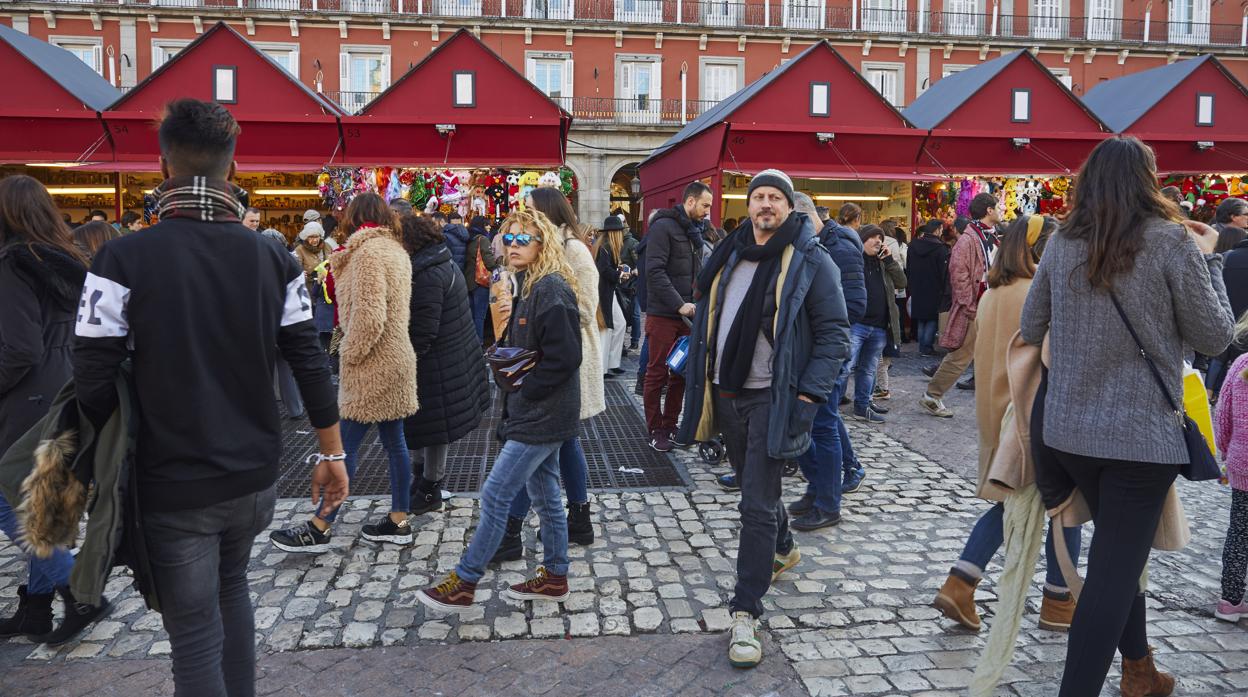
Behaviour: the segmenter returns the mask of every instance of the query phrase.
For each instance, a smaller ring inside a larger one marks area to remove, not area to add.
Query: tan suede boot
[[[978,579],[973,582],[956,573],[951,573],[938,593],[933,603],[946,617],[955,621],[964,627],[973,631],[980,631],[981,625],[978,610],[974,602],[974,594]]]
[[[1173,692],[1175,685],[1175,679],[1173,675],[1158,671],[1154,663],[1150,646],[1149,655],[1141,659],[1133,660],[1122,658],[1122,676],[1120,688],[1122,697],[1168,697]]]
[[[1039,629],[1057,632],[1069,632],[1076,606],[1076,602],[1069,592],[1058,594],[1045,589],[1043,593],[1039,622]]]

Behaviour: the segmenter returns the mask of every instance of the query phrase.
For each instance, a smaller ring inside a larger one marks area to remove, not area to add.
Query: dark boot
[[[586,546],[592,545],[595,539],[594,532],[590,517],[590,503],[569,503],[567,520],[568,538],[570,544],[578,544]]]
[[[441,493],[441,481],[431,481],[420,477],[415,483],[411,492],[411,498],[409,516],[417,516],[432,511],[441,511],[443,504]]]
[[[498,549],[492,559],[491,563],[520,560],[523,555],[522,531],[524,522],[524,518],[514,517],[508,517],[506,531]]]
[[[58,646],[74,639],[89,626],[108,612],[110,605],[106,598],[101,598],[101,604],[97,606],[77,602],[68,588],[58,588],[57,592],[61,595],[65,606],[64,618],[60,626],[50,633],[36,639],[51,646]]]
[[[7,638],[17,636],[25,636],[32,638],[52,632],[52,593],[42,594],[28,594],[26,585],[20,585],[18,589],[19,605],[14,615],[0,623],[0,638]]]

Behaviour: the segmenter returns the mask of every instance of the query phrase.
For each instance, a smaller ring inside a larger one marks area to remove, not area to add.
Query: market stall
[[[868,216],[909,218],[909,182],[921,176],[915,165],[915,157],[926,134],[916,128],[890,104],[827,42],[822,40],[723,101],[687,125],[640,165],[645,212],[675,205],[684,187],[693,180],[705,180],[716,195],[711,219],[715,224],[744,215],[744,179],[766,168],[779,168],[793,177],[796,188],[812,194],[819,204],[835,208],[843,201],[865,202]]]
[[[343,211],[354,197],[365,192],[377,193],[389,201],[400,199],[409,200],[415,209],[428,213],[439,211],[446,214],[457,212],[467,220],[475,216],[484,216],[492,222],[502,218],[522,202],[532,189],[543,186],[558,188],[576,206],[575,196],[579,186],[574,174],[567,168],[544,170],[511,170],[504,168],[483,168],[454,170],[384,166],[380,167],[326,167],[315,180],[325,209]]]
[[[507,166],[542,172],[563,165],[571,116],[466,29],[460,29],[355,115],[342,118],[346,164],[362,167],[405,167],[458,170]]]
[[[1248,91],[1215,56],[1205,55],[1100,83],[1086,94],[1083,101],[1115,132],[1137,136],[1148,143],[1156,153],[1158,169],[1165,174],[1163,185],[1179,186],[1197,218],[1207,219],[1218,202],[1228,195],[1244,196],[1244,173],[1248,168]]]

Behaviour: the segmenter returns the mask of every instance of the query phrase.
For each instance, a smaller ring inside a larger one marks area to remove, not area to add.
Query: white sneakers
[[[931,415],[942,418],[952,418],[954,415],[952,411],[943,404],[942,400],[925,393],[919,402],[920,406],[926,410]]]
[[[762,657],[761,641],[758,635],[758,621],[747,612],[739,611],[733,614],[733,619],[730,632],[729,662],[735,667],[742,668],[753,668],[761,661]]]

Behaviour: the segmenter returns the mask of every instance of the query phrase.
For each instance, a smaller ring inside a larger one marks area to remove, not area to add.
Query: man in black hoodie
[[[684,376],[669,372],[666,362],[672,347],[680,338],[690,333],[688,321],[694,314],[694,286],[702,264],[702,226],[712,207],[713,198],[711,188],[698,180],[685,187],[682,205],[659,211],[650,224],[646,237],[645,262],[646,310],[645,332],[648,343],[648,351],[643,400],[650,447],[660,452],[670,452],[682,406],[685,384]],[[661,404],[666,387],[666,402]]]
[[[326,356],[320,345],[301,265],[280,245],[242,226],[242,190],[230,183],[235,171],[233,156],[239,128],[230,113],[218,104],[182,98],[169,104],[159,130],[163,182],[156,190],[160,223],[111,242],[98,252],[84,285],[75,328],[74,373],[80,409],[99,427],[116,408],[115,380],[121,363],[130,358],[139,420],[135,459],[141,520],[165,628],[170,638],[176,695],[216,696],[250,694],[255,677],[254,620],[246,578],[253,538],[272,521],[282,428],[271,385],[278,353],[290,364],[321,446],[311,478],[313,501],[323,494],[327,509],[343,502],[348,490],[335,395]]]

